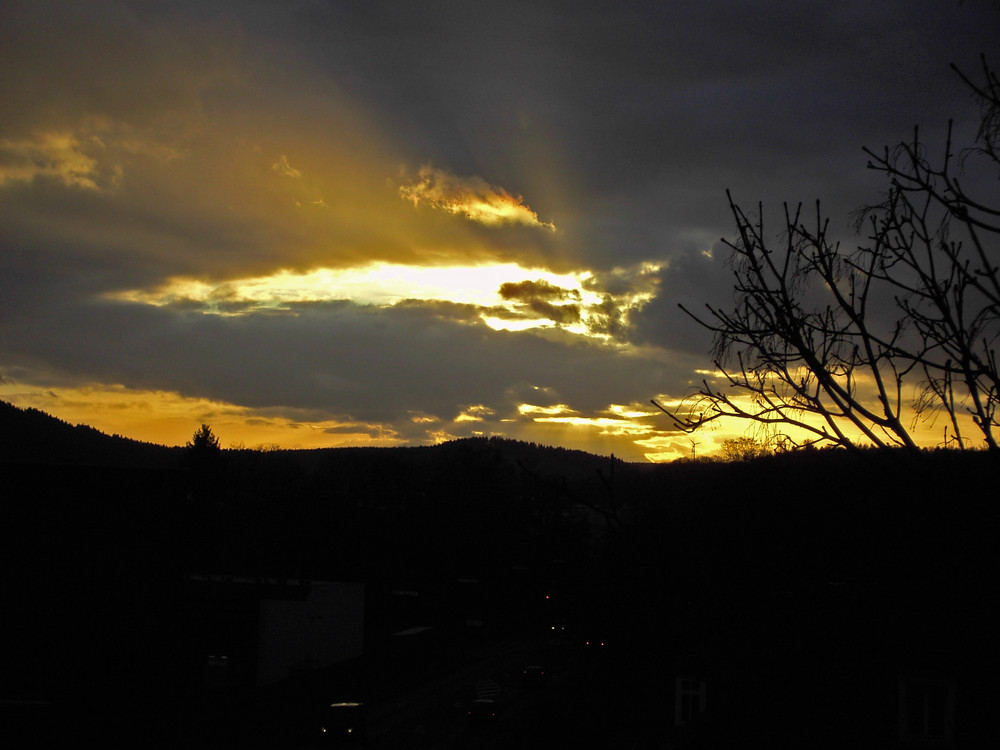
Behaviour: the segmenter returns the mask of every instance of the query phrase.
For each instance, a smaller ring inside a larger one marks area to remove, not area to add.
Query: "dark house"
[[[257,687],[360,660],[364,653],[365,586],[360,583],[335,582],[230,576],[193,575],[184,582],[182,602],[185,632],[191,649],[204,664],[204,685],[210,688]]]

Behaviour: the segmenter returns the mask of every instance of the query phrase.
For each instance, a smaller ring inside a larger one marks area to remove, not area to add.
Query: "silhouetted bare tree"
[[[792,211],[786,203],[779,241],[771,241],[765,232],[762,205],[752,219],[726,194],[738,230],[735,241],[723,240],[731,249],[737,303],[731,311],[708,306],[705,318],[681,308],[714,334],[713,357],[724,385],[720,388],[707,381],[676,410],[657,405],[687,432],[724,417],[749,420],[791,444],[832,443],[851,448],[859,435],[875,446],[917,447],[911,433],[917,419],[946,414],[945,443],[965,447],[970,438],[962,434],[960,416],[969,414],[989,449],[997,450],[998,371],[995,346],[1000,335],[1000,205],[996,186],[1000,173],[1000,80],[983,57],[981,84],[956,70],[981,105],[981,121],[974,146],[955,154],[950,123],[942,155],[933,157],[915,129],[913,140],[877,153],[866,149],[870,168],[883,174],[890,183],[882,201],[856,212],[857,230],[867,229],[866,244],[847,252],[828,238],[828,224],[817,201],[814,219],[805,220],[801,204]],[[794,439],[787,428],[795,427],[808,437]]]
[[[997,237],[1000,233],[1000,202],[996,184],[1000,173],[1000,80],[983,57],[981,85],[955,69],[980,102],[982,115],[975,146],[955,155],[950,124],[941,163],[935,167],[915,129],[913,140],[877,154],[869,150],[869,167],[886,175],[891,186],[883,202],[858,213],[858,226],[869,228],[869,244],[859,249],[855,262],[868,269],[875,280],[893,288],[896,305],[913,332],[906,348],[899,351],[898,358],[919,367],[923,377],[917,410],[940,408],[947,414],[955,442],[965,445],[958,416],[968,412],[990,450],[997,450],[998,369],[995,347],[1000,327],[1000,282]]]

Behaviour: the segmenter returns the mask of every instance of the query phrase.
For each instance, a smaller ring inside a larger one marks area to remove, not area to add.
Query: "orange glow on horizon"
[[[374,426],[327,420],[294,419],[264,414],[235,405],[159,391],[137,391],[121,387],[37,388],[0,384],[0,397],[20,408],[35,408],[73,425],[85,424],[109,435],[119,435],[136,440],[170,447],[186,445],[200,424],[209,423],[225,448],[267,446],[285,449],[303,449],[345,446],[394,446],[404,442],[391,431]]]

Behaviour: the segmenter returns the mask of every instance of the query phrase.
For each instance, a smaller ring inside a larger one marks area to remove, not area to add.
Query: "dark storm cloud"
[[[563,326],[581,321],[581,309],[579,304],[565,303],[564,300],[579,299],[579,292],[559,287],[543,280],[529,280],[521,282],[507,282],[500,285],[499,294],[505,300],[517,302],[515,309],[535,318],[545,318]]]
[[[657,273],[657,293],[655,298],[632,316],[629,336],[635,343],[662,347],[670,351],[700,353],[706,356],[711,346],[711,334],[696,324],[688,313],[703,318],[706,304],[724,308],[733,298],[731,271],[727,262],[731,251],[718,241],[709,253],[697,252],[678,253],[671,258],[671,262]]]
[[[500,285],[499,293],[502,298],[508,300],[520,299],[529,301],[536,300],[563,300],[569,298],[579,298],[579,292],[562,288],[543,280],[527,280],[520,282],[506,282]]]
[[[609,247],[634,259],[671,251],[677,225],[699,225],[717,236],[726,223],[723,189],[730,187],[744,200],[825,199],[838,213],[853,208],[866,181],[861,146],[904,137],[919,120],[937,128],[969,106],[947,63],[974,65],[977,53],[992,47],[997,24],[987,3],[898,1],[881,3],[695,2],[606,4],[512,3],[477,6],[476,13],[456,13],[449,3],[418,7],[403,3],[386,12],[329,10],[327,27],[338,28],[346,43],[332,46],[324,62],[345,73],[352,90],[388,113],[407,112],[417,144],[436,159],[465,172],[486,171],[532,196],[532,207],[570,231],[591,264],[609,264]],[[364,44],[345,39],[362,28],[369,33]],[[573,222],[563,221],[558,210],[578,210]]]

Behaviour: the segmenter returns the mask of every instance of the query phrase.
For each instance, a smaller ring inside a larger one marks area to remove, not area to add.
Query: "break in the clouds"
[[[648,402],[677,403],[712,370],[707,336],[676,308],[728,303],[732,295],[722,237],[733,237],[724,190],[749,207],[819,199],[850,244],[849,211],[879,196],[860,148],[897,142],[919,124],[931,144],[954,118],[957,148],[968,142],[977,112],[948,65],[971,69],[995,47],[1000,15],[991,0],[806,3],[792,2],[563,3],[556,0],[505,3],[173,2],[14,0],[0,4],[0,398],[136,438],[182,445],[202,421],[211,423],[226,444],[300,446],[421,444],[474,434],[495,434],[651,461],[691,454],[692,445]],[[728,426],[699,437],[699,455],[743,428]]]
[[[555,226],[551,223],[541,221],[533,210],[524,203],[523,197],[512,195],[502,188],[494,186],[479,177],[461,177],[431,166],[424,166],[419,169],[416,179],[406,182],[399,187],[400,196],[418,206],[422,204],[489,226],[508,224],[520,224],[555,231]]]
[[[104,295],[106,299],[220,316],[235,316],[267,311],[297,315],[296,307],[309,303],[343,302],[364,307],[379,308],[420,303],[446,303],[464,310],[463,319],[482,322],[493,329],[503,330],[557,327],[571,334],[609,339],[629,325],[630,317],[653,297],[647,278],[651,268],[616,269],[613,275],[615,293],[602,289],[600,279],[589,272],[559,274],[542,269],[521,267],[512,263],[465,266],[430,266],[376,263],[356,267],[315,269],[297,274],[283,269],[268,276],[210,282],[190,277],[175,277],[153,288],[116,291]],[[631,277],[632,281],[621,288],[622,277]],[[614,332],[608,322],[611,318],[618,323]]]

